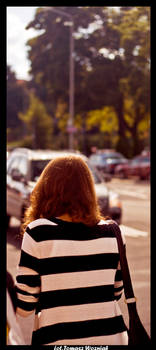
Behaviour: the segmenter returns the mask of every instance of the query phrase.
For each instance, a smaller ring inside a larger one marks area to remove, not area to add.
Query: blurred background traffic
[[[49,160],[66,153],[77,153],[86,161],[92,172],[99,204],[103,215],[108,215],[118,222],[126,236],[128,256],[135,290],[139,297],[138,306],[146,329],[150,332],[150,172],[150,71],[150,6],[130,6],[112,7],[106,6],[96,7],[92,6],[50,7],[7,7],[7,114],[7,247],[8,251],[7,264],[15,279],[16,265],[18,260],[21,243],[18,239],[21,222],[25,209],[28,205],[31,192],[42,170]],[[27,65],[19,61],[25,51]],[[22,50],[16,45],[25,39]],[[16,33],[16,24],[18,28]]]

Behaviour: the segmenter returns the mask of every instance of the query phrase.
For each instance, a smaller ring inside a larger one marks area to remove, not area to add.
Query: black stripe
[[[36,307],[36,302],[27,302],[17,299],[17,307],[18,307],[26,311],[33,311]]]
[[[42,292],[40,296],[40,301],[41,309],[46,309],[60,306],[75,305],[85,304],[92,303],[96,303],[112,301],[114,300],[114,285],[106,285],[102,286],[91,287],[79,288],[67,289],[52,291]]]
[[[126,330],[126,328],[122,316],[117,316],[112,318],[92,320],[89,320],[78,322],[61,323],[41,328],[33,333],[32,341],[32,345],[46,344],[54,342],[58,340],[69,339],[75,339],[92,337],[101,336],[111,335],[115,334],[120,333]],[[68,345],[68,340],[67,343]]]
[[[115,299],[118,300],[121,298],[124,287],[122,285],[121,287],[115,288],[114,289],[114,293],[119,292],[121,293],[117,295],[114,294]]]
[[[121,270],[117,270],[115,276],[115,281],[121,281],[122,279],[122,271]]]
[[[18,275],[16,278],[17,282],[20,283],[25,284],[31,287],[37,287],[41,285],[40,276],[38,275]]]
[[[117,300],[117,301],[121,298],[122,294],[123,293],[120,294],[116,296],[115,295],[115,300]]]
[[[122,291],[124,287],[123,288],[123,284],[122,286],[115,288],[114,289],[115,294],[116,293]]]
[[[60,273],[79,272],[80,271],[89,271],[105,269],[116,269],[118,264],[119,254],[117,253],[107,253],[103,254],[97,254],[81,256],[70,256],[40,259],[40,274],[43,275],[53,274]]]
[[[30,268],[37,272],[39,271],[39,262],[40,262],[36,257],[32,256],[24,251],[22,249],[21,251],[21,255],[20,259],[19,266],[22,266]]]
[[[34,293],[30,293],[26,291],[19,289],[21,288],[16,287],[16,292],[20,294],[28,296],[32,296],[36,298],[40,297],[39,296],[39,293],[35,293],[34,295]]]
[[[82,224],[74,223],[67,223],[64,225],[65,224],[51,225],[39,225],[35,227],[30,229],[31,228],[27,227],[26,232],[37,242],[39,242],[49,240],[69,240],[80,241],[91,240],[100,238],[104,237],[107,238],[113,238],[116,236],[115,235],[112,228],[113,224],[109,225],[107,224],[101,225],[97,225],[93,227],[88,227]]]

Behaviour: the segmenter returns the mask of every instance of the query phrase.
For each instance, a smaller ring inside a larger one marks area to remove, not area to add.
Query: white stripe
[[[112,219],[108,220],[101,219],[98,224],[99,225],[103,225],[104,224],[108,225],[109,224],[113,224],[114,222]]]
[[[47,275],[41,276],[41,284],[42,292],[54,290],[58,290],[65,289],[86,287],[93,286],[98,286],[103,285],[114,284],[114,278],[116,270],[110,269],[106,270],[101,270],[76,272],[60,274]]]
[[[22,309],[18,307],[17,306],[16,312],[17,314],[23,317],[26,317],[34,313],[34,310],[30,311],[27,311]]]
[[[39,274],[35,271],[29,268],[22,266],[18,266],[17,269],[17,276],[20,275],[37,275]]]
[[[45,258],[51,256],[55,257],[60,256],[73,256],[88,255],[93,254],[112,253],[116,253],[118,252],[118,248],[116,238],[112,238],[108,237],[106,238],[101,238],[88,241],[73,241],[67,240],[53,241],[45,241],[40,243],[40,252],[41,258]],[[73,234],[74,236],[74,231]]]
[[[55,240],[50,240],[39,242],[34,241],[29,234],[25,233],[22,248],[25,252],[32,256],[36,256],[41,259],[50,257],[65,256],[75,256],[84,255],[108,253],[117,253],[118,251],[117,241],[115,237],[104,237],[97,239],[87,241]],[[74,237],[74,231],[73,234]]]
[[[17,293],[17,297],[18,299],[23,301],[26,302],[31,302],[29,303],[34,302],[32,303],[36,302],[37,304],[38,298],[36,298],[31,295],[30,296],[21,294],[19,293]]]
[[[121,313],[120,309],[116,304],[118,303],[115,301],[109,301],[111,302],[97,303],[86,304],[80,305],[64,306],[48,309],[43,309],[40,314],[39,316],[40,317],[36,316],[36,329],[41,327],[44,326],[42,325],[47,326],[59,323],[59,322],[63,323],[64,322],[75,322],[88,320],[104,318],[108,318],[117,316],[122,314]]]
[[[116,281],[115,284],[115,288],[119,288],[119,287],[123,286],[123,281]]]
[[[28,227],[31,229],[37,226],[43,225],[47,225],[56,226],[57,224],[45,218],[40,218],[35,220],[30,223],[29,223]]]
[[[38,245],[36,244],[39,244],[35,241],[34,240],[27,232],[25,232],[23,237],[22,246],[23,247],[21,247],[23,251],[24,251],[30,255],[34,257],[38,257]]]
[[[31,287],[27,285],[19,283],[16,282],[16,286],[20,289],[27,292],[32,294],[36,294],[40,292],[40,287]]]
[[[114,293],[115,296],[120,296],[118,295],[122,294],[122,289],[121,291],[115,292]]]

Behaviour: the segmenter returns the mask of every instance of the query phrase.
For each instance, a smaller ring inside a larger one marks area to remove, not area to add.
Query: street
[[[127,255],[135,294],[137,298],[138,312],[142,322],[148,333],[150,334],[150,186],[149,182],[144,181],[119,179],[114,178],[109,182],[107,184],[108,188],[113,190],[120,194],[123,208],[123,214],[121,228],[125,234],[127,250]],[[20,254],[20,248],[21,242],[19,238],[19,221],[12,217],[10,227],[7,233],[7,270],[12,273],[14,279],[15,281],[16,267],[18,263]],[[25,325],[25,333],[26,341],[30,344],[32,324],[33,324],[33,315],[27,319],[20,318],[21,325]],[[124,297],[123,295],[119,303],[124,316],[125,322],[128,324],[127,306],[124,302]]]
[[[120,180],[115,178],[110,182],[108,183],[108,187],[120,194],[123,207],[123,215],[121,228],[125,234],[126,242],[127,255],[132,281],[135,295],[137,298],[137,308],[141,320],[148,333],[150,334],[150,259],[150,186],[148,182],[135,180]],[[120,305],[127,323],[128,318],[127,313],[127,307],[123,300],[123,296]]]

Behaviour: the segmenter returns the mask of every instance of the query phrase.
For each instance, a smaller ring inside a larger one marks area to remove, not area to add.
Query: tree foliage
[[[28,41],[29,51],[28,55],[31,62],[31,67],[30,71],[32,79],[28,85],[35,90],[35,94],[44,104],[53,121],[53,137],[64,135],[61,142],[64,146],[67,139],[67,123],[69,116],[69,77],[70,27],[69,18],[60,13],[56,13],[53,9],[64,12],[72,16],[74,27],[74,40],[75,104],[75,112],[74,121],[78,131],[76,137],[78,141],[81,134],[86,143],[94,133],[99,133],[99,139],[112,134],[116,142],[116,148],[125,154],[131,146],[131,156],[139,152],[139,139],[148,133],[142,131],[149,125],[150,107],[150,7],[121,7],[118,12],[113,7],[80,6],[62,7],[41,7],[37,9],[34,19],[28,24],[27,28],[34,28],[36,32],[41,31],[36,37]],[[104,141],[99,141],[100,146]]]
[[[24,128],[23,124],[19,118],[18,115],[19,111],[23,111],[27,108],[29,101],[28,93],[25,85],[19,85],[19,81],[16,78],[16,76],[10,66],[7,66],[7,123],[8,133],[10,140],[21,137],[22,129],[24,133]]]
[[[52,146],[52,130],[53,128],[52,123],[52,119],[48,113],[47,112],[43,103],[32,93],[31,92],[30,99],[30,104],[28,110],[24,113],[19,113],[19,118],[26,124],[27,128],[28,134],[31,135],[32,148],[38,148],[45,149]]]

